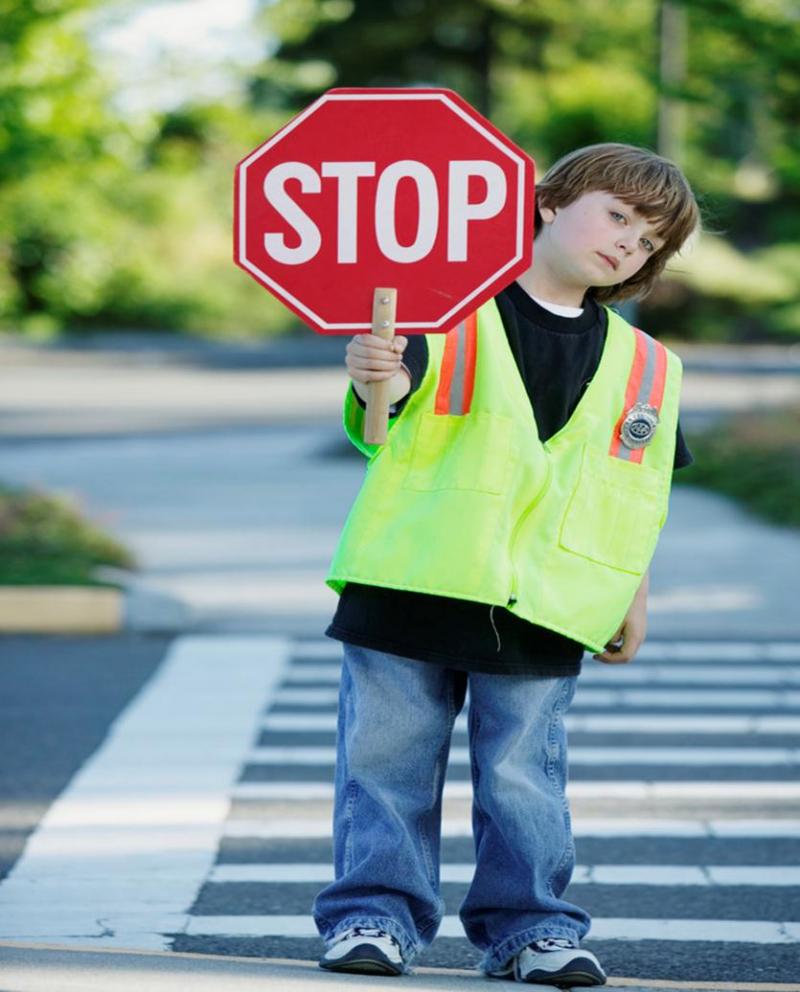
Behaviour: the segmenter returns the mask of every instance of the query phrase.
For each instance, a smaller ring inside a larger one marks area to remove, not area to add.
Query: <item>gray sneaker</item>
[[[546,938],[533,942],[525,947],[502,968],[488,973],[492,977],[532,984],[554,985],[565,988],[571,987],[601,985],[606,983],[607,978],[596,957],[588,950],[574,946],[570,940],[563,938]]]
[[[394,976],[403,974],[406,970],[400,947],[396,939],[386,932],[379,929],[356,927],[340,933],[319,961],[319,967],[327,970],[354,973]]]

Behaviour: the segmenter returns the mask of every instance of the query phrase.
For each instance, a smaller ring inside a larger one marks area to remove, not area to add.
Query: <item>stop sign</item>
[[[534,163],[529,157],[453,91],[439,89],[331,89],[240,162],[235,175],[234,260],[320,334],[354,334],[370,331],[374,288],[391,286],[397,290],[396,329],[405,333],[446,332],[531,264],[533,237]]]

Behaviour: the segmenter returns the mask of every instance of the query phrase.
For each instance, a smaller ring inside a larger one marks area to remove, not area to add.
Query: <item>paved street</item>
[[[5,639],[1,691],[6,767],[3,782],[4,879],[0,882],[0,939],[76,948],[162,950],[275,958],[315,959],[321,947],[308,911],[314,895],[331,875],[330,811],[339,649],[335,641],[254,635],[185,635],[167,641],[132,635],[95,640],[19,637]],[[650,642],[633,666],[587,665],[567,719],[571,751],[570,798],[578,864],[566,896],[591,911],[594,925],[584,944],[600,956],[611,976],[652,980],[783,983],[795,981],[800,928],[795,912],[800,894],[800,822],[798,818],[800,714],[800,642]],[[473,866],[465,714],[457,722],[445,792],[442,886],[447,911],[437,941],[418,959],[422,967],[471,968],[477,959],[456,918]],[[22,851],[19,840],[34,824],[23,817],[31,795],[37,795],[41,818]],[[59,776],[52,775],[54,738],[65,754]],[[28,722],[36,730],[22,746],[14,742]],[[92,748],[104,719],[109,733]],[[89,741],[81,726],[95,727]]]
[[[143,565],[133,587],[134,628],[115,638],[5,637],[0,645],[0,961],[15,969],[15,992],[49,991],[45,958],[36,970],[21,960],[50,944],[77,952],[172,954],[177,978],[183,954],[229,957],[314,961],[321,948],[309,914],[312,897],[331,875],[330,830],[339,645],[322,635],[336,600],[322,580],[338,533],[363,472],[363,459],[349,451],[337,422],[344,376],[335,369],[222,368],[176,359],[160,371],[126,353],[38,362],[17,355],[13,382],[0,399],[4,481],[40,485],[76,496],[89,514],[130,543]],[[594,923],[585,944],[603,960],[613,986],[667,987],[796,988],[800,934],[800,616],[796,610],[800,534],[760,523],[723,498],[677,485],[653,569],[649,640],[633,665],[604,667],[587,656],[567,722],[571,762],[569,794],[578,862],[567,897],[590,910]],[[477,960],[456,918],[473,867],[465,712],[456,724],[445,791],[442,888],[447,910],[438,939],[419,961],[420,968],[470,969]],[[735,388],[720,385],[728,372],[701,371],[717,385],[696,381],[686,414],[711,423],[720,413],[718,395],[759,404],[760,375],[792,392],[800,380],[765,367],[760,372],[734,370]],[[317,972],[275,971],[273,987],[316,987]],[[454,988],[458,972],[419,974],[420,988]],[[162,601],[161,625],[154,624],[149,595]],[[94,990],[88,976],[70,987]],[[235,987],[229,971],[219,987]]]

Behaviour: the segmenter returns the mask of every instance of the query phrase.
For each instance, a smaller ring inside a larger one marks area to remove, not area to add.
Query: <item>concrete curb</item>
[[[124,594],[118,589],[106,587],[58,586],[9,586],[0,588],[0,633],[37,633],[68,634],[87,633],[104,634],[117,632],[123,627],[124,605]]]
[[[184,631],[191,623],[191,610],[185,603],[145,585],[129,574],[116,569],[97,569],[98,576],[119,583],[120,587],[104,586],[0,586],[0,634],[28,634],[99,635],[116,634],[126,630],[153,633]]]
[[[79,989],[83,992],[106,992],[110,986],[119,992],[182,992],[190,981],[194,992],[262,992],[266,989],[324,992],[330,989],[357,989],[361,992],[386,992],[386,977],[357,976],[322,972],[313,961],[242,957],[163,951],[100,950],[18,942],[0,941],[3,986],[16,992],[58,992]],[[631,978],[610,976],[602,992],[792,992],[798,992],[800,985],[791,983],[717,982],[693,982]],[[476,992],[498,986],[475,971],[420,967],[390,986],[426,992]],[[553,986],[537,985],[543,991],[559,992]]]

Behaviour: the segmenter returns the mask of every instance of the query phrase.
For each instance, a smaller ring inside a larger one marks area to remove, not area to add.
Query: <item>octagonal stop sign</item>
[[[533,240],[534,161],[456,94],[446,89],[331,89],[236,165],[233,259],[319,334],[352,334],[374,332],[388,338],[396,329],[404,333],[447,332],[530,265]]]

